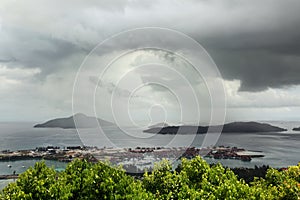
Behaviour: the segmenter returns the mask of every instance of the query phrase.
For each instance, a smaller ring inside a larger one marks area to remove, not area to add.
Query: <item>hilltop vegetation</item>
[[[33,127],[36,128],[62,128],[66,129],[85,128],[94,128],[100,126],[114,126],[114,124],[110,122],[95,117],[91,117],[81,113],[78,113],[73,116],[72,116],[65,118],[59,118],[53,119],[41,124],[37,124]]]
[[[122,168],[118,167],[112,167],[107,163],[99,162],[95,164],[82,160],[76,160],[68,164],[67,168],[63,171],[58,173],[52,168],[47,167],[44,162],[39,162],[22,174],[16,182],[8,185],[1,193],[1,199],[68,199],[73,200],[78,199],[300,199],[300,164],[290,167],[286,170],[280,172],[274,169],[269,169],[266,175],[265,179],[257,179],[248,184],[243,180],[239,180],[230,169],[226,169],[219,164],[211,167],[200,157],[197,157],[191,160],[183,159],[181,164],[178,170],[173,171],[171,165],[166,161],[157,164],[152,173],[145,173],[143,180],[138,180],[126,174]]]
[[[143,131],[148,133],[167,134],[192,134],[196,133],[199,134],[203,134],[207,133],[209,129],[216,131],[220,130],[223,133],[243,133],[274,132],[280,132],[287,131],[287,129],[282,128],[275,126],[270,125],[270,124],[254,122],[232,122],[234,123],[229,123],[225,124],[222,126],[190,126],[186,125],[180,126],[173,126],[155,127],[151,127],[148,129]]]

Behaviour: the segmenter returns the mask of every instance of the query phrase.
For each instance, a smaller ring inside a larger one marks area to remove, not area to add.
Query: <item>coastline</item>
[[[161,159],[164,158],[175,158],[179,159],[184,157],[189,159],[199,155],[204,157],[208,157],[218,159],[236,159],[244,161],[251,161],[251,158],[260,157],[264,157],[264,154],[260,151],[250,151],[243,148],[224,146],[200,148],[192,147],[176,147],[171,148],[157,147],[136,147],[135,149],[131,148],[103,148],[80,146],[70,146],[63,149],[59,147],[48,146],[46,147],[36,147],[35,149],[11,151],[9,150],[5,150],[0,152],[0,161],[12,161],[23,160],[38,159],[53,160],[63,162],[69,162],[77,158],[81,159],[85,159],[91,162],[104,161],[121,161],[120,159],[122,158],[126,160],[133,158],[141,158],[142,155],[147,154],[152,154],[156,157]]]
[[[92,147],[72,146],[62,149],[50,146],[46,147],[39,147],[30,150],[4,151],[0,152],[0,162],[5,161],[36,160],[49,160],[66,163],[70,162],[75,159],[86,159],[91,162],[108,161],[113,164],[121,164],[126,171],[127,174],[139,179],[143,177],[145,170],[149,171],[150,174],[154,163],[160,160],[156,159],[152,162],[143,160],[144,156],[153,153],[159,158],[166,158],[170,157],[174,159],[177,155],[178,159],[184,157],[190,159],[202,154],[203,158],[214,159],[217,163],[210,163],[211,166],[216,164],[221,160],[237,159],[236,155],[241,154],[255,158],[258,157],[260,158],[264,156],[262,151],[253,150],[249,151],[242,148],[232,147],[225,147],[223,146],[207,148],[199,148],[191,147],[187,148],[183,147],[177,148],[167,148],[159,147],[151,148],[147,147],[127,148],[120,148],[116,149],[112,148],[100,148]],[[248,183],[254,180],[254,177],[259,177],[264,178],[267,171],[270,167],[266,165],[251,167],[229,167],[223,164],[222,165],[226,168],[231,169],[238,177],[243,179]],[[0,179],[3,184],[6,181],[15,181],[18,177],[18,173],[10,174],[0,175]],[[136,167],[129,163],[130,158],[135,161]],[[244,160],[247,164],[251,160]],[[279,170],[283,170],[285,168],[276,168]],[[55,169],[58,171],[64,170],[64,167],[59,170]],[[177,170],[178,165],[173,169]],[[250,151],[253,154],[249,154]],[[137,162],[139,159],[141,162]]]

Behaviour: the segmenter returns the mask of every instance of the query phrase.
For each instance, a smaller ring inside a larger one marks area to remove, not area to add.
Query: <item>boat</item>
[[[9,168],[13,167],[11,165],[7,165],[8,169]]]

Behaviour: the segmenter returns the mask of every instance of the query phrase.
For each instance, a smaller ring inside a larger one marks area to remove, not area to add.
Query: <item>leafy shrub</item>
[[[296,199],[300,199],[300,163],[296,166],[289,167],[287,170],[280,171],[273,169],[268,169],[265,179],[261,178],[256,178],[253,182],[248,185],[243,179],[239,180],[235,174],[229,169],[225,169],[222,165],[218,164],[211,167],[200,157],[196,157],[191,160],[183,159],[179,168],[179,170],[173,171],[170,163],[165,160],[155,165],[154,170],[150,173],[146,172],[142,180],[135,179],[125,173],[123,169],[119,167],[112,167],[107,163],[99,162],[95,164],[82,160],[76,160],[70,163],[63,172],[58,173],[52,168],[47,167],[44,162],[39,162],[32,168],[23,173],[15,183],[11,183],[1,192],[0,199],[28,199],[32,200],[41,199],[71,199],[69,200],[82,199],[258,199]]]

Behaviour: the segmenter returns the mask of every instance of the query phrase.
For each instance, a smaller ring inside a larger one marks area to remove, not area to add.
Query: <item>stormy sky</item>
[[[299,26],[300,16],[300,0],[273,0],[251,1],[229,0],[220,1],[214,0],[194,0],[138,1],[134,0],[66,1],[47,0],[43,1],[18,1],[2,0],[0,6],[0,121],[41,121],[54,117],[72,115],[72,96],[74,81],[78,70],[83,61],[95,46],[115,34],[131,29],[145,27],[160,27],[182,32],[195,40],[204,47],[214,61],[220,72],[224,85],[227,103],[226,121],[242,120],[300,120],[300,30]],[[145,60],[159,62],[160,57],[169,57],[160,62],[166,65],[177,65],[181,63],[179,70],[191,80],[191,84],[200,85],[189,69],[184,70],[182,61],[175,62],[173,58],[168,55],[140,51],[120,59],[116,64],[123,67],[117,67],[111,72],[114,76],[99,82],[98,75],[89,70],[87,82],[105,88],[99,96],[109,95],[114,88],[119,96],[131,94],[126,88],[116,88],[116,74],[122,75],[123,69]],[[134,95],[133,104],[134,108],[133,115],[143,118],[142,111],[144,104],[157,106],[157,116],[161,116],[160,106],[156,102],[167,102],[169,115],[178,115],[176,104],[176,99],[162,88],[153,86],[145,89]],[[110,48],[102,50],[102,57],[116,55],[122,50],[130,49],[130,42],[123,41]],[[164,78],[168,73],[161,71],[143,72],[142,70],[134,75],[139,76],[139,80]],[[137,43],[146,39],[142,37],[133,39]],[[109,120],[110,116],[105,114],[103,109],[101,116]]]

